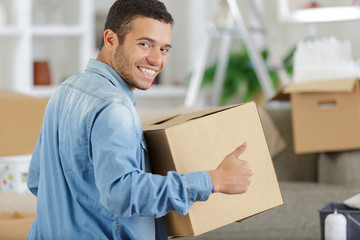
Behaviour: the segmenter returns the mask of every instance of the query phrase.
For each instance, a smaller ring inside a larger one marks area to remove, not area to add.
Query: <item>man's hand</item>
[[[245,193],[248,189],[248,187],[251,182],[252,170],[251,170],[249,162],[244,160],[239,159],[240,155],[245,152],[247,147],[247,143],[245,143],[240,146],[233,152],[226,156],[224,160],[220,163],[216,170],[212,170],[208,171],[214,185],[215,192],[218,192],[228,194],[238,194]]]

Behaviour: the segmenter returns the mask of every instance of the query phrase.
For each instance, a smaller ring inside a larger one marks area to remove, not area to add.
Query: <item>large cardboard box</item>
[[[32,154],[36,141],[39,135],[46,105],[48,100],[44,99],[36,98],[13,92],[7,91],[0,91],[0,109],[1,113],[0,122],[0,156],[22,155],[27,154]]]
[[[9,240],[21,240],[26,239],[28,233],[35,219],[36,215],[35,213],[22,212],[14,211],[11,211],[7,212],[0,212],[0,239]]]
[[[196,202],[190,209],[186,216],[171,212],[166,217],[169,232],[169,236],[195,236],[236,221],[242,220],[283,204],[283,200],[267,145],[256,105],[253,101],[242,105],[231,106],[175,116],[144,124],[144,132],[147,142],[152,165],[152,171],[157,174],[166,175],[168,171],[176,171],[182,174],[190,172],[215,169],[227,154],[247,140],[248,148],[241,158],[249,161],[254,174],[248,192],[238,195],[229,195],[217,193],[211,195],[206,202]]]
[[[294,149],[296,153],[306,153],[360,149],[360,91],[358,79],[343,79],[341,80],[297,83],[287,86],[284,90],[284,94],[290,94],[292,109],[292,117],[294,144]]]

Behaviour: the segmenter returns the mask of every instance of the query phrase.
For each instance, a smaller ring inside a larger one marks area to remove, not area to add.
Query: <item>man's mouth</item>
[[[141,67],[138,68],[146,75],[151,76],[151,77],[155,75],[156,71],[149,69]]]

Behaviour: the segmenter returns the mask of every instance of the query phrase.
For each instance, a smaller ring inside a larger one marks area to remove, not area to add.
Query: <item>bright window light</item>
[[[360,6],[350,6],[328,7],[314,8],[294,10],[290,10],[289,4],[289,0],[278,0],[278,6],[279,18],[281,21],[288,22],[312,23],[319,22],[344,21],[360,19]]]
[[[292,19],[297,22],[322,22],[339,21],[352,20],[359,19],[360,17],[360,8],[358,7],[330,7],[326,8],[317,8],[300,10],[294,11],[292,15]]]

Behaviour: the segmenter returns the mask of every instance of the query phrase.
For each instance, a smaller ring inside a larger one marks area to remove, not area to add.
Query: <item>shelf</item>
[[[157,108],[157,109],[161,108],[165,108],[169,109],[183,107],[185,99],[186,93],[186,89],[184,86],[164,85],[153,85],[147,90],[139,90],[137,88],[134,92],[136,97],[136,108],[139,109],[148,109],[146,110]]]
[[[50,37],[54,36],[58,37],[65,36],[63,37],[72,36],[81,36],[84,34],[84,30],[81,26],[75,25],[69,25],[71,26],[63,25],[50,25],[46,26],[38,25],[39,26],[35,26],[32,28],[32,32],[33,36]]]
[[[94,13],[93,0],[10,0],[0,0],[0,9],[3,9],[6,14],[0,15],[0,88],[4,88],[26,93],[32,95],[42,97],[50,97],[61,82],[70,76],[82,71],[88,60],[93,55],[94,43],[93,25],[94,17]],[[48,62],[50,73],[50,86],[42,86],[34,85],[34,62],[44,62]]]
[[[23,33],[19,27],[11,26],[4,26],[0,27],[0,36],[3,37],[9,36],[11,37],[16,36],[14,37],[19,36]]]
[[[186,94],[186,89],[185,87],[173,86],[166,86],[154,85],[149,89],[144,91],[136,89],[134,93],[137,98],[148,98],[152,99],[156,98],[163,99],[167,99],[172,98],[176,99],[180,98],[184,98]],[[56,91],[57,87],[58,86],[51,85],[47,86],[46,85],[42,86],[33,86],[31,90],[25,93],[36,97],[46,98],[48,98]]]
[[[50,85],[48,86],[33,86],[31,90],[27,92],[24,92],[27,94],[35,97],[46,98],[50,98],[55,91],[56,91],[57,87],[57,86]]]
[[[32,25],[45,25],[68,24],[73,25],[80,24],[81,20],[81,10],[88,8],[83,4],[93,4],[80,0],[50,0],[52,1],[46,0],[32,0]]]
[[[182,86],[171,86],[163,85],[165,86],[159,85],[153,85],[147,90],[140,90],[136,89],[134,92],[136,96],[136,97],[143,98],[180,98],[185,97],[186,93],[186,88]]]
[[[35,37],[53,37],[51,36],[62,37],[81,36],[84,34],[84,30],[81,26],[75,25],[69,25],[71,26],[63,25],[52,25],[44,26],[38,25],[40,26],[35,26],[31,28],[31,34]],[[3,26],[5,27],[0,27],[0,36],[21,36],[22,32],[21,28],[13,26]]]

